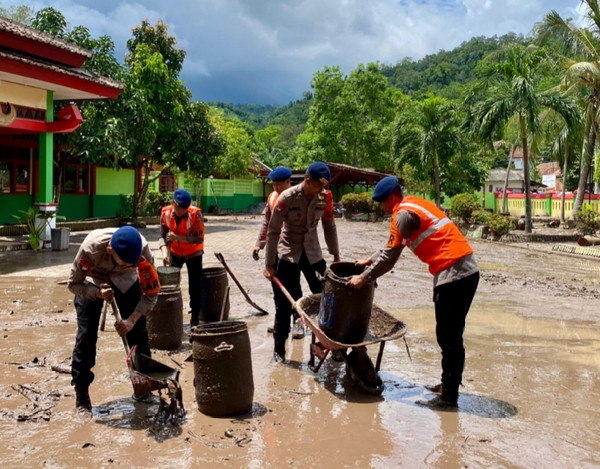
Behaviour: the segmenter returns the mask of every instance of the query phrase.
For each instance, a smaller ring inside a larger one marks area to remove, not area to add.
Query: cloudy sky
[[[578,18],[579,0],[147,0],[0,0],[0,6],[27,5],[36,11],[49,5],[62,12],[70,26],[82,25],[88,27],[94,37],[107,34],[114,39],[118,59],[122,61],[126,42],[131,36],[131,29],[146,18],[153,24],[161,18],[168,26],[170,34],[177,38],[178,46],[188,51],[181,76],[197,100],[282,105],[302,97],[303,91],[309,91],[312,74],[326,66],[339,66],[344,73],[349,73],[359,64],[377,61],[388,64],[394,64],[406,57],[417,60],[428,54],[451,49],[474,36],[499,36],[509,32],[528,34],[536,22],[541,21],[545,14],[554,9],[564,18]]]

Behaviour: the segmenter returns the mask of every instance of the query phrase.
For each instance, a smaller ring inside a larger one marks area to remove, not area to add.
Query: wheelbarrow
[[[350,344],[338,342],[328,337],[319,325],[318,318],[322,294],[314,294],[302,297],[297,302],[275,276],[272,281],[282,290],[294,309],[298,312],[304,323],[312,332],[311,337],[309,367],[314,373],[318,372],[331,351],[340,351],[346,365],[346,370],[353,382],[370,394],[380,395],[385,387],[378,375],[386,341],[404,338],[407,328],[405,323],[398,320],[378,306],[373,305],[368,328],[366,334],[360,342]],[[379,349],[375,366],[367,355],[367,346],[379,343]],[[345,353],[349,349],[353,350],[349,353]]]
[[[139,398],[152,391],[158,390],[161,398],[161,406],[155,418],[164,422],[168,420],[176,421],[185,415],[185,411],[183,406],[182,393],[179,381],[179,371],[157,361],[146,355],[138,352],[136,345],[130,348],[126,337],[122,335],[122,339],[127,356],[126,361],[134,393],[134,397]],[[116,321],[120,321],[122,319],[115,300],[113,298],[111,305]],[[161,390],[166,389],[166,393],[169,399],[168,403],[163,402]]]

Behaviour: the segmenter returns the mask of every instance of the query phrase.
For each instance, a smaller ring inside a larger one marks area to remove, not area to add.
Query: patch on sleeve
[[[282,201],[278,201],[275,210],[276,213],[280,213],[287,209],[287,205]]]
[[[93,264],[90,260],[82,258],[78,261],[78,263],[83,273],[87,272],[91,270],[93,266]]]
[[[389,236],[387,244],[387,247],[395,247],[395,245],[396,239],[394,234],[392,232]]]

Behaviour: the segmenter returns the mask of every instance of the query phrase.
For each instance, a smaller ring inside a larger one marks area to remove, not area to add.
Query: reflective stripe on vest
[[[425,208],[413,203],[400,203],[401,208],[408,207],[412,208],[415,210],[420,211],[432,221],[432,226],[428,228],[417,236],[417,238],[413,241],[407,240],[403,240],[403,244],[409,247],[412,251],[416,250],[423,241],[437,231],[447,224],[452,222],[447,216],[441,219],[436,216]]]
[[[195,216],[201,217],[201,209],[197,207],[191,207],[188,210],[188,214],[185,225],[185,232],[177,232],[178,227],[172,215],[173,211],[172,206],[164,208],[165,222],[170,231],[180,235],[186,235],[191,231],[192,219]],[[176,241],[171,244],[170,248],[173,254],[180,257],[186,257],[203,250],[203,243],[197,244],[191,244],[184,241]]]
[[[430,273],[434,275],[455,263],[459,259],[473,252],[471,247],[456,225],[436,206],[432,203],[414,196],[408,196],[394,207],[390,232],[390,239],[388,243],[388,247],[403,245],[408,247],[422,261],[428,264]],[[418,216],[421,221],[421,226],[415,233],[411,235],[411,239],[403,239],[397,227],[397,215],[402,210],[406,210]]]

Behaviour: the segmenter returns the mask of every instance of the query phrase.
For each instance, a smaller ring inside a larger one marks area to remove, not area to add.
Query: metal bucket
[[[178,348],[182,344],[183,328],[183,304],[181,291],[178,285],[162,285],[159,293],[157,302],[153,309],[147,315],[147,325],[149,344],[151,348],[162,349],[166,350]]]
[[[180,285],[181,268],[173,266],[160,266],[156,268],[158,272],[160,285]]]
[[[223,322],[205,324],[192,328],[192,353],[194,365],[194,384],[198,408],[202,413],[212,416],[224,416],[248,413],[252,407],[254,390],[250,341],[246,323],[242,321],[227,321]]]
[[[338,262],[330,265],[326,272],[318,318],[319,326],[330,339],[341,343],[350,344],[362,342],[368,328],[373,304],[375,282],[367,282],[361,289],[355,289],[347,286],[346,283],[351,276],[360,274],[365,269],[350,262]]]
[[[207,267],[203,269],[201,277],[201,298],[202,310],[199,316],[199,320],[205,322],[210,322],[221,321],[221,315],[223,320],[227,320],[229,312],[229,303],[227,295],[228,279],[226,268],[221,267]]]

